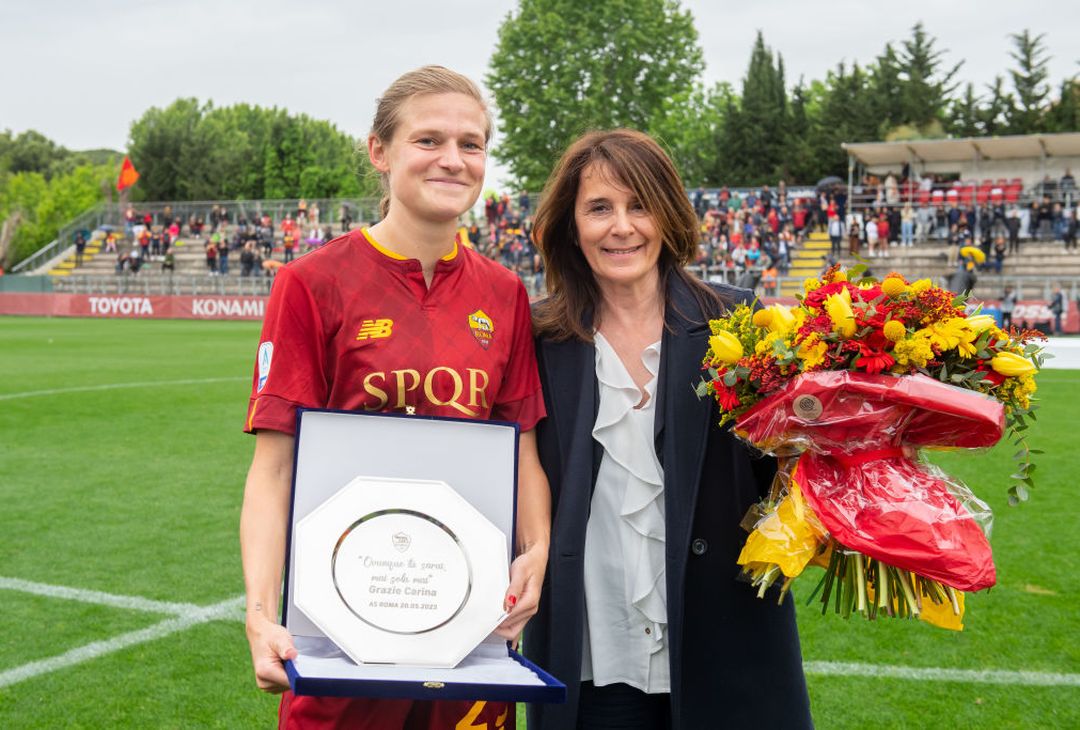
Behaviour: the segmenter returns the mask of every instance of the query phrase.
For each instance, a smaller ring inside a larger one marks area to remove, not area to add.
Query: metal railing
[[[265,276],[224,276],[171,274],[144,274],[134,275],[125,273],[111,276],[83,276],[58,279],[53,282],[53,290],[58,293],[79,294],[137,294],[146,296],[155,295],[191,295],[265,296],[269,294],[273,279]]]

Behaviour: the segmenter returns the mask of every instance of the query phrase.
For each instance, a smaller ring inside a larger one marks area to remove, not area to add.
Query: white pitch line
[[[0,576],[0,589],[4,589],[43,596],[109,606],[125,609],[182,616],[199,611],[201,607],[188,603],[177,603],[158,601],[137,596],[118,595],[98,591],[46,584]]]
[[[842,676],[856,676],[872,678],[888,678],[920,681],[953,682],[1010,685],[1080,687],[1080,674],[1053,673],[1021,670],[969,670],[934,667],[917,667],[822,661],[809,661],[804,663],[804,672],[811,675]]]
[[[193,385],[250,380],[248,376],[227,377],[196,379],[187,379],[163,381],[153,381],[105,384],[88,386],[74,386],[74,387],[0,394],[0,401],[24,398],[58,395],[73,393],[89,392],[136,388],[182,385]]]
[[[244,597],[240,596],[206,607],[198,607],[191,613],[165,620],[146,628],[119,635],[110,639],[90,643],[57,656],[28,663],[0,673],[0,689],[28,679],[70,667],[139,644],[156,640],[210,621],[235,618],[238,609],[243,605]]]

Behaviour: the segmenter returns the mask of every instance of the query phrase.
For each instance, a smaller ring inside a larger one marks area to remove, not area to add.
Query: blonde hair
[[[433,94],[460,93],[474,99],[482,108],[485,118],[485,141],[490,141],[493,125],[489,109],[478,86],[466,76],[439,65],[428,65],[406,73],[396,79],[377,100],[377,106],[369,136],[374,136],[384,144],[391,143],[398,126],[402,108],[408,101],[417,96]],[[380,204],[381,215],[385,217],[389,209],[389,185],[387,176],[384,172],[379,178],[384,194]]]

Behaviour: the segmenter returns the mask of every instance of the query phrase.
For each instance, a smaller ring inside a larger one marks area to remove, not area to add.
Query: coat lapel
[[[558,506],[554,528],[560,532],[564,541],[561,548],[565,552],[583,552],[585,524],[599,460],[595,453],[597,447],[591,435],[597,412],[598,396],[595,372],[595,350],[592,344],[575,341],[558,342],[542,341],[541,345],[545,388],[549,410],[548,417],[554,421],[560,459],[559,478],[550,481],[559,485]]]
[[[695,387],[702,378],[701,362],[707,346],[708,324],[686,284],[673,275],[669,281],[665,332],[662,340],[659,395],[657,408],[656,441],[657,452],[664,469],[665,501],[667,516],[667,550],[669,563],[684,560],[689,543],[706,444],[711,425],[712,409],[711,399],[696,396]]]

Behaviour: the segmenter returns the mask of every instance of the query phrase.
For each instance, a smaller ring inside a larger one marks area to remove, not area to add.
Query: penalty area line
[[[74,393],[90,392],[149,387],[187,385],[197,385],[250,380],[250,376],[234,376],[228,377],[197,379],[189,379],[105,384],[86,386],[77,386],[53,389],[0,394],[0,401],[36,397],[59,395]]]
[[[136,596],[120,595],[86,589],[40,583],[14,578],[0,576],[0,590],[8,590],[61,599],[154,613],[162,613],[183,616],[199,611],[200,607],[194,604],[165,602]]]
[[[1080,687],[1080,674],[1055,673],[1021,670],[972,670],[932,667],[918,667],[823,661],[809,661],[804,663],[804,670],[807,675],[878,678],[888,678],[919,681],[951,682],[1008,685]]]
[[[76,648],[57,656],[31,662],[0,673],[0,689],[29,679],[64,669],[140,644],[160,639],[204,623],[219,620],[230,620],[235,618],[244,601],[243,595],[210,606],[200,607],[182,616],[167,619],[151,626],[92,643]]]

